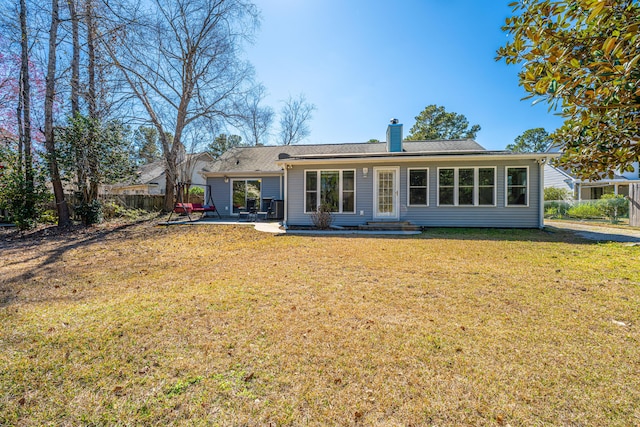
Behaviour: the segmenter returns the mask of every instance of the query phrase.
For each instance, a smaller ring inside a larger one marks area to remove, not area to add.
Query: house
[[[141,166],[136,172],[136,177],[128,181],[111,185],[105,185],[103,189],[104,193],[108,194],[139,195],[164,195],[166,191],[166,183],[165,164],[164,160],[160,160]],[[199,172],[206,168],[208,164],[214,160],[211,154],[205,153],[185,154],[179,156],[178,165],[178,178],[175,182],[189,182],[192,187],[195,186],[204,187],[206,184],[205,180]]]
[[[613,178],[605,178],[596,181],[582,180],[569,170],[561,167],[546,163],[544,172],[545,186],[567,190],[572,196],[574,200],[593,200],[601,198],[603,194],[611,193],[629,196],[629,189],[631,184],[640,183],[640,166],[638,162],[634,162],[634,172],[616,172]]]
[[[234,216],[246,208],[248,199],[257,199],[264,210],[264,199],[283,200],[281,216],[285,226],[312,226],[312,214],[321,203],[329,205],[333,213],[333,224],[341,226],[357,226],[376,221],[408,221],[419,226],[543,228],[543,196],[544,164],[557,155],[552,153],[513,153],[506,151],[488,151],[473,140],[421,141],[402,141],[402,124],[392,121],[387,130],[387,141],[383,143],[363,143],[283,146],[236,147],[228,151],[202,172],[211,190],[211,196],[221,215]]]

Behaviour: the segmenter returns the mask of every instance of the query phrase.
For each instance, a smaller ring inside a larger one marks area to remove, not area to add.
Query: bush
[[[40,222],[44,224],[56,224],[58,220],[57,214],[54,210],[48,209],[43,212],[40,217]]]
[[[548,201],[544,203],[545,209],[545,217],[550,218],[563,218],[567,216],[569,211],[571,207],[571,203],[564,201]]]
[[[26,230],[35,227],[45,209],[46,203],[52,198],[45,185],[45,177],[46,171],[43,164],[37,162],[33,164],[33,183],[28,183],[17,153],[8,149],[0,147],[0,182],[0,211],[6,210],[9,220],[15,224],[20,230]]]
[[[97,200],[93,200],[88,203],[82,203],[78,206],[75,207],[75,213],[80,216],[83,224],[87,226],[101,223],[104,217],[101,203]]]
[[[205,190],[201,187],[194,186],[189,189],[189,194],[195,196],[204,196]]]
[[[608,218],[613,223],[617,223],[620,217],[627,215],[629,210],[629,202],[623,195],[604,194],[599,201],[597,205],[602,215]]]
[[[581,203],[570,208],[567,212],[568,216],[575,218],[584,219],[595,219],[600,218],[603,216],[602,212],[596,204],[590,203]]]
[[[316,211],[311,214],[311,218],[313,223],[316,228],[323,230],[330,228],[333,221],[333,217],[331,213],[331,206],[327,204],[323,204],[318,207]]]
[[[544,201],[552,201],[567,200],[572,198],[570,192],[566,189],[550,187],[544,187]]]
[[[104,219],[123,218],[133,220],[137,219],[145,215],[147,212],[143,210],[137,209],[130,209],[120,205],[112,201],[104,202],[103,209]]]

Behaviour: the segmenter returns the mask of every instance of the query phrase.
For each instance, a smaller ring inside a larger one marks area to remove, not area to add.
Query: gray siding
[[[207,180],[207,185],[211,186],[212,198],[217,209],[221,216],[230,216],[230,182],[225,183],[223,178],[219,177],[213,178],[209,177]]]
[[[283,199],[281,188],[281,180],[282,178],[278,176],[273,177],[266,177],[262,178],[261,193],[262,198],[269,197],[275,199]]]
[[[573,181],[568,177],[556,168],[550,165],[546,164],[544,167],[544,186],[562,189],[565,189],[573,193]]]
[[[223,177],[209,177],[206,184],[211,186],[212,196],[215,205],[221,216],[231,216],[231,178],[226,184]],[[283,194],[281,182],[282,178],[279,176],[244,176],[240,177],[235,177],[232,179],[261,179],[261,197],[271,197],[275,199],[283,199]]]
[[[490,227],[535,228],[540,226],[539,186],[540,180],[540,166],[534,161],[505,161],[500,163],[483,161],[465,162],[421,162],[401,163],[397,165],[377,163],[358,164],[354,168],[344,164],[334,168],[326,165],[314,165],[296,166],[288,170],[288,194],[287,207],[288,225],[308,226],[312,224],[310,215],[304,213],[304,170],[356,169],[356,214],[333,213],[335,225],[350,226],[357,225],[376,220],[373,209],[374,167],[383,167],[400,166],[399,191],[399,221],[408,220],[418,225],[436,227],[440,226],[451,227]],[[496,206],[489,207],[479,206],[468,207],[464,206],[437,206],[437,169],[445,167],[493,167],[496,166]],[[505,175],[507,166],[529,166],[529,184],[528,189],[529,203],[527,207],[505,207]],[[407,172],[408,168],[429,168],[428,207],[407,206]],[[362,168],[369,168],[365,179]]]

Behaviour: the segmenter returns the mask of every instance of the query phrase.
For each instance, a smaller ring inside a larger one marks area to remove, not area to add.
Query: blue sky
[[[287,96],[302,93],[317,107],[311,124],[311,135],[303,143],[364,142],[372,138],[384,140],[387,124],[392,116],[404,123],[404,135],[408,134],[418,114],[429,104],[443,105],[448,111],[464,114],[471,124],[480,124],[482,128],[475,140],[488,149],[502,149],[528,128],[543,127],[551,132],[563,123],[543,102],[532,107],[531,100],[520,101],[526,94],[517,84],[518,67],[495,61],[495,51],[507,41],[507,35],[499,29],[510,14],[509,0],[404,0],[390,1],[368,0],[253,0],[261,11],[262,22],[254,44],[246,49],[247,58],[255,67],[257,79],[265,85],[270,94],[264,102],[278,110]],[[277,118],[272,132],[277,132]]]

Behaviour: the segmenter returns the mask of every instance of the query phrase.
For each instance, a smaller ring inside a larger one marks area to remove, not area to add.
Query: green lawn
[[[138,225],[118,230],[96,229],[70,237],[37,235],[23,240],[0,241],[0,425],[416,425],[592,425],[625,426],[640,425],[640,246],[589,243],[564,234],[530,230],[431,230],[420,236],[395,238],[276,236],[257,232],[248,227],[220,226],[157,227]]]

